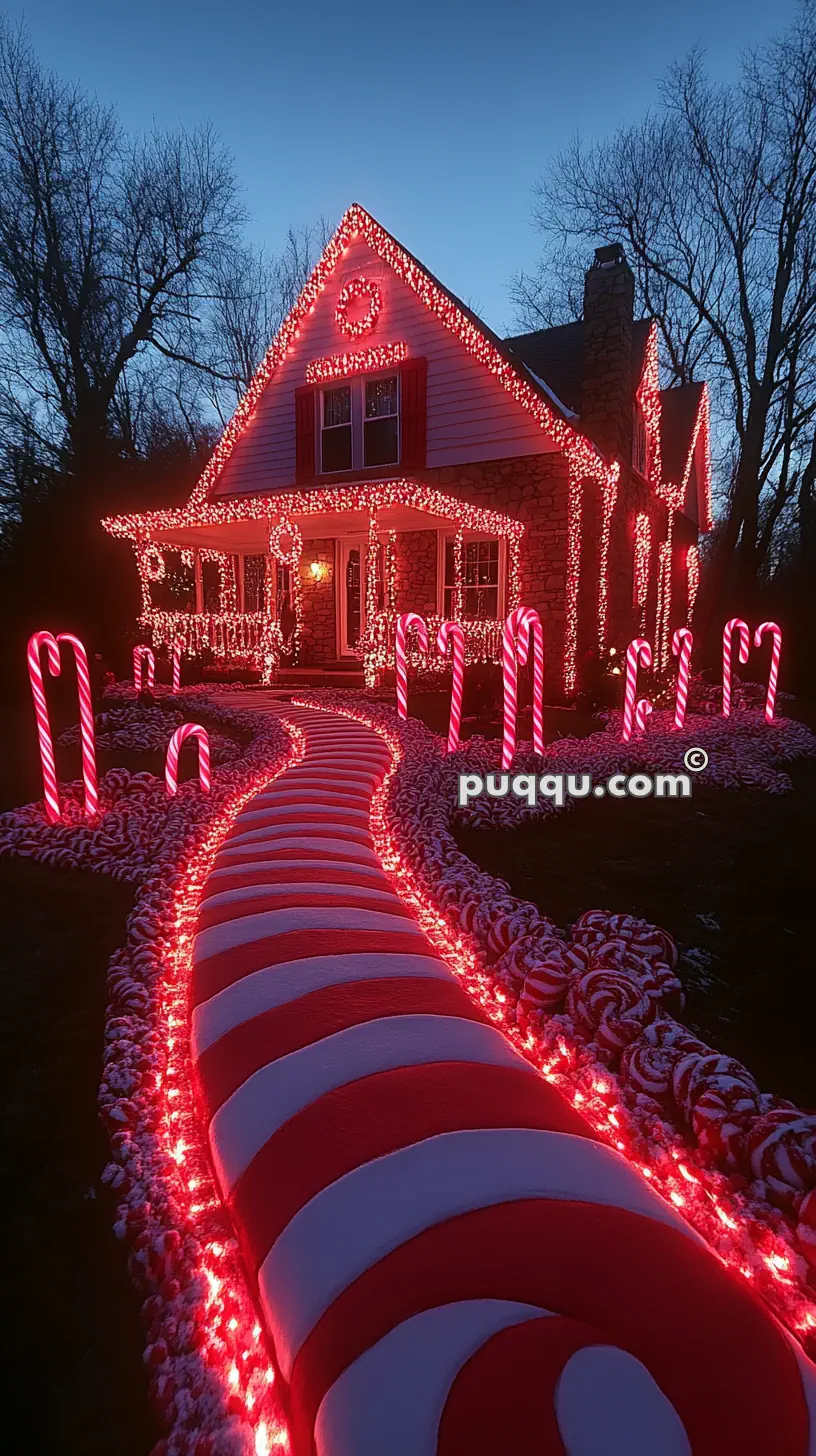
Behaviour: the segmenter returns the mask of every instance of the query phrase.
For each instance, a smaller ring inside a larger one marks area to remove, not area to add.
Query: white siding
[[[269,384],[252,419],[237,444],[215,488],[215,494],[256,493],[295,485],[295,389],[305,382],[305,367],[310,360],[376,344],[405,341],[411,356],[428,358],[427,429],[427,466],[436,467],[545,452],[556,447],[529,415],[418,299],[414,293],[361,240],[353,243],[302,328],[297,344]],[[375,331],[357,344],[350,344],[334,323],[336,298],[346,279],[360,273],[377,280],[384,296],[383,308]]]

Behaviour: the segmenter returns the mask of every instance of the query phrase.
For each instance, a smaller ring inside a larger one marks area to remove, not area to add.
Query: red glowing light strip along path
[[[222,1183],[233,1187],[232,1198],[250,1267],[258,1269],[263,1308],[274,1334],[278,1359],[289,1390],[296,1453],[310,1449],[314,1429],[318,1454],[330,1448],[340,1456],[364,1456],[389,1448],[388,1437],[397,1395],[400,1410],[414,1409],[410,1386],[415,1366],[414,1357],[406,1358],[403,1344],[415,1316],[419,1321],[417,1336],[423,1348],[431,1311],[451,1301],[472,1301],[462,1315],[473,1352],[472,1305],[483,1289],[483,1274],[495,1261],[522,1260],[513,1298],[527,1301],[525,1311],[537,1318],[547,1311],[547,1287],[555,1272],[552,1261],[529,1259],[530,1240],[543,1246],[538,1222],[557,1219],[558,1200],[570,1197],[564,1192],[534,1195],[532,1204],[522,1202],[527,1195],[503,1187],[501,1228],[493,1228],[496,1216],[485,1211],[497,1201],[492,1195],[484,1204],[482,1192],[446,1216],[438,1211],[445,1197],[446,1159],[418,1180],[411,1178],[412,1198],[398,1197],[388,1219],[405,1220],[408,1204],[420,1220],[411,1237],[422,1246],[422,1276],[406,1265],[405,1280],[396,1273],[404,1261],[402,1243],[377,1245],[374,1263],[370,1264],[368,1220],[356,1217],[350,1204],[344,1213],[333,1205],[358,1195],[366,1199],[369,1180],[376,1177],[384,1155],[347,1149],[348,1140],[362,1138],[366,1148],[380,1136],[380,1103],[360,1121],[341,1111],[342,1136],[335,1136],[327,1123],[319,1139],[283,1125],[268,1143],[271,1173],[265,1172],[267,1153],[253,1155],[245,1136],[254,1137],[255,1119],[246,1117],[243,1104],[254,1095],[246,1078],[254,1066],[258,1077],[272,1077],[285,1095],[293,1046],[305,1045],[318,1070],[325,1066],[338,1014],[347,1019],[351,1007],[355,1034],[367,1038],[372,1016],[380,1038],[389,1025],[397,1035],[401,1020],[432,1000],[437,1017],[451,992],[445,988],[448,971],[435,961],[419,984],[412,978],[396,1006],[387,999],[397,994],[395,982],[343,989],[338,1000],[336,960],[345,958],[336,941],[341,921],[351,934],[354,911],[337,909],[366,894],[365,870],[375,877],[367,895],[382,893],[375,881],[379,862],[411,915],[406,920],[387,914],[416,952],[423,943],[417,929],[428,932],[432,945],[444,946],[446,960],[476,1004],[472,1013],[450,1008],[442,1013],[443,1022],[470,1027],[501,1021],[501,1011],[486,982],[478,995],[479,970],[446,931],[440,916],[422,901],[390,835],[385,812],[389,782],[402,756],[399,741],[380,727],[375,730],[390,752],[385,759],[366,743],[376,743],[375,735],[340,735],[334,725],[342,718],[375,727],[365,714],[350,710],[332,714],[307,705],[299,716],[293,708],[284,710],[315,738],[316,747],[311,780],[324,785],[335,743],[344,763],[360,759],[360,770],[348,776],[346,768],[332,786],[332,805],[327,812],[309,800],[309,769],[306,764],[289,782],[278,782],[275,794],[264,794],[246,812],[221,857],[220,879],[210,885],[202,908],[197,955],[198,1003],[208,1009],[198,1036],[199,1076],[215,1103],[213,1145]],[[593,1294],[583,1306],[594,1328],[576,1342],[596,1344],[598,1325],[610,1331],[609,1344],[632,1348],[629,1338],[614,1334],[623,1309],[634,1313],[635,1325],[653,1320],[675,1349],[670,1361],[689,1361],[680,1380],[664,1372],[686,1427],[698,1434],[708,1426],[732,1432],[736,1411],[744,1425],[742,1450],[760,1450],[762,1442],[773,1441],[775,1452],[803,1456],[807,1448],[801,1441],[803,1396],[799,1371],[805,1362],[742,1281],[725,1272],[669,1209],[685,1206],[689,1198],[677,1189],[697,1183],[697,1174],[683,1167],[665,1203],[651,1199],[648,1184],[652,1171],[632,1160],[647,1181],[640,1180],[624,1160],[599,1148],[586,1124],[569,1122],[569,1145],[575,1137],[583,1159],[602,1170],[612,1166],[603,1160],[611,1156],[621,1182],[620,1216],[627,1222],[628,1197],[643,1201],[643,1219],[638,1216],[635,1246],[617,1262],[607,1240],[588,1239],[565,1260],[569,1273],[555,1305],[563,1310],[586,1287],[594,1290],[618,1266],[626,1279],[626,1293],[592,1317]],[[472,1445],[482,1399],[498,1382],[482,1376],[469,1383],[455,1351],[439,1377],[443,1411],[439,1445],[427,1445],[428,1452],[469,1453],[482,1448]],[[536,1114],[545,1120],[510,1124],[517,1132],[505,1133],[506,1123],[456,1122],[445,1155],[462,1156],[469,1139],[518,1137],[553,1138],[553,1118],[567,1116],[567,1104],[558,1100]],[[554,1444],[543,1445],[541,1392],[537,1390],[534,1410],[527,1405],[524,1390],[514,1390],[518,1429],[514,1428],[513,1450],[562,1449]],[[430,1156],[435,1135],[406,1132],[397,1139],[394,1170],[399,1182],[399,1167]],[[679,1265],[685,1270],[668,1302],[691,1303],[695,1319],[676,1318],[653,1287]],[[295,832],[299,837],[298,856],[311,844],[312,883],[292,886],[288,859],[294,848],[286,839]],[[436,1116],[449,1116],[448,1099],[410,1096],[411,1117],[421,1120],[426,1103]],[[330,995],[322,984],[308,1001],[308,986],[296,971],[316,975],[323,959],[332,963]],[[362,783],[377,763],[384,765],[385,777],[372,798],[370,820],[362,809],[367,796]],[[324,1090],[302,1115],[323,1127],[334,1094]],[[545,1080],[525,1083],[530,1093],[556,1079],[529,1057],[530,1046],[519,1046],[519,1032],[507,1038],[526,1054],[534,1070],[545,1072]],[[621,1236],[615,1197],[603,1201],[613,1245]],[[268,988],[247,1014],[244,988],[254,977],[261,995],[260,975]],[[523,1331],[537,1349],[539,1336],[559,1333],[556,1320]],[[594,1200],[587,1195],[568,1206],[573,1239],[582,1204]],[[613,1108],[605,1107],[604,1138],[622,1125]],[[327,882],[329,875],[347,875],[344,902]],[[382,1195],[389,1199],[385,1184],[369,1206],[375,1220],[383,1214]],[[507,1176],[506,1149],[497,1162],[489,1162],[500,1182]],[[542,1174],[542,1167],[524,1153],[525,1178]],[[333,1174],[323,1158],[350,1158],[348,1166]],[[636,1348],[647,1367],[656,1357],[648,1341]],[[400,1331],[393,1359],[382,1331]],[[480,1098],[476,1113],[471,1095],[466,1119],[487,1117]],[[458,1217],[466,1218],[462,1230],[471,1230],[476,1243],[468,1253],[469,1231],[461,1245]],[[717,1342],[705,1356],[701,1344],[701,1327]],[[735,1392],[747,1388],[753,1392],[750,1413]],[[606,1272],[600,1282],[590,1267],[597,1256]],[[658,1249],[666,1237],[672,1245],[668,1265]],[[519,1237],[518,1220],[532,1220],[527,1237]],[[301,949],[279,938],[299,934],[304,941]],[[448,1277],[465,1281],[454,1286],[461,1292],[446,1294]],[[326,955],[318,941],[318,926],[325,926]],[[377,919],[377,912],[361,911],[366,924]],[[618,1132],[612,1136],[620,1152],[627,1148]],[[763,1362],[769,1357],[775,1369],[772,1381]],[[426,1224],[423,1212],[426,1202],[435,1212]],[[712,1436],[711,1449],[728,1450]],[[277,860],[280,870],[270,878],[270,865]],[[494,1351],[483,1353],[490,1371]],[[260,853],[267,857],[265,865],[252,863]],[[710,1382],[707,1374],[716,1364],[717,1379]],[[556,1374],[564,1363],[565,1354],[556,1358]],[[383,976],[381,951],[376,976]],[[676,1232],[658,1234],[658,1225]],[[327,858],[321,843],[332,845]],[[778,1380],[788,1389],[783,1398]],[[415,1448],[424,1456],[425,1442]],[[279,965],[273,976],[270,960]],[[298,916],[306,916],[297,932]],[[756,1364],[761,1349],[763,1368]],[[385,1131],[394,1126],[386,1117]],[[369,1327],[374,1317],[378,1332]],[[365,847],[372,842],[375,856]]]

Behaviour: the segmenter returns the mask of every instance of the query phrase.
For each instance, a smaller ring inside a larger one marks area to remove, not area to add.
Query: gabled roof
[[[344,216],[268,350],[227,427],[191,497],[190,507],[202,505],[207,499],[233,449],[277,369],[293,347],[299,331],[351,242],[360,237],[410,288],[463,345],[533,417],[577,468],[594,475],[615,468],[604,464],[595,445],[577,429],[546,384],[505,343],[358,204],[352,204]]]
[[[580,417],[581,403],[583,360],[583,321],[579,321],[506,338],[504,342],[512,354],[549,385],[554,394],[573,412]],[[632,372],[633,392],[637,387],[642,374],[647,343],[652,321],[647,319],[634,322],[632,332]]]
[[[667,479],[674,482],[682,480],[686,471],[705,385],[696,382],[663,390],[660,394],[662,451],[664,471]]]

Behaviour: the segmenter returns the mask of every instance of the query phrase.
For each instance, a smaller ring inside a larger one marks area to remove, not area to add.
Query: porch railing
[[[393,666],[397,612],[379,611],[368,622],[358,647],[358,654],[363,658],[367,681],[371,686],[382,669]],[[493,663],[501,661],[503,620],[463,618],[461,622],[465,639],[465,662],[470,663]],[[435,653],[435,641],[440,626],[445,619],[440,616],[425,615],[431,649],[427,660],[418,647],[415,633],[409,633],[407,652],[409,662],[414,666],[433,672],[444,672],[445,662]]]
[[[244,658],[250,660],[263,671],[273,671],[280,657],[281,637],[278,623],[264,613],[190,613],[154,610],[141,616],[141,624],[149,629],[156,647],[169,647],[176,638],[182,641],[185,653],[195,657],[208,650],[217,658]]]

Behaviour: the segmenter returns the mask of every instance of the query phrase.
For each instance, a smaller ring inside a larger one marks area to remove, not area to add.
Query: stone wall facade
[[[299,659],[304,666],[315,665],[335,661],[337,656],[335,584],[335,542],[331,537],[305,541],[299,567],[302,614],[301,644]],[[325,570],[322,579],[317,579],[311,571],[311,564],[317,560]]]
[[[437,581],[438,539],[436,531],[411,531],[397,533],[395,544],[395,603],[397,612],[416,611],[423,615],[434,615],[437,611]]]

